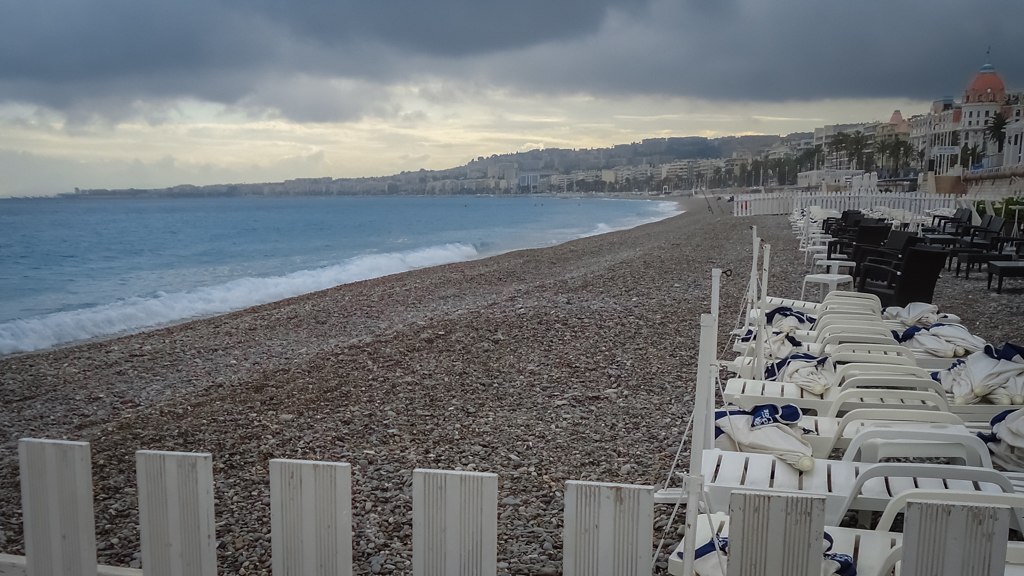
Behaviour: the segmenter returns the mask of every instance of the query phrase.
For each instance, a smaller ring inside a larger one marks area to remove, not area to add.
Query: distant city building
[[[540,183],[540,174],[523,174],[519,176],[519,187],[521,191],[532,192],[536,191]]]

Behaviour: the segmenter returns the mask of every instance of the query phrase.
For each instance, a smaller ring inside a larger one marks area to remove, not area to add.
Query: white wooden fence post
[[[729,556],[728,576],[817,576],[821,575],[825,513],[825,499],[821,497],[753,492],[737,491],[732,493],[730,500]]]
[[[97,568],[90,453],[89,443],[31,439],[23,439],[18,442],[27,575],[32,576],[96,576]]]
[[[151,451],[136,451],[136,459],[142,563],[146,576],[216,576],[217,568],[212,458],[211,454]]]
[[[418,469],[413,472],[413,576],[471,576],[495,574],[497,569],[497,501],[498,479],[497,474]]]
[[[696,546],[695,538],[698,515],[698,504],[702,489],[703,477],[701,471],[703,451],[712,447],[714,438],[714,418],[715,402],[713,366],[717,352],[717,317],[705,313],[701,319],[697,375],[693,413],[693,424],[688,471],[685,488],[687,497],[685,523],[687,536],[684,543],[683,570],[684,576],[693,576],[693,559]]]
[[[352,533],[351,464],[341,463],[275,459],[270,461],[272,568],[273,576],[350,576],[352,572]]]
[[[653,514],[653,487],[589,482],[567,481],[565,492],[563,547],[563,576],[649,576],[652,570]]]
[[[1007,540],[1010,518],[1010,508],[1000,506],[972,505],[943,502],[926,502],[909,500],[906,507],[901,572],[904,576],[995,576],[1003,574],[1006,567]]]

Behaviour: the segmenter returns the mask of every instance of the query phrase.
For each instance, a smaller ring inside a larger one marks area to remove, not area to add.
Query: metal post
[[[747,313],[744,319],[744,327],[749,326],[750,312],[757,298],[757,267],[759,255],[759,248],[760,240],[757,236],[757,227],[752,225],[753,245],[753,255],[750,282],[748,288],[746,311]]]
[[[717,326],[716,317],[710,314],[702,314],[701,325],[693,419],[693,429],[691,440],[689,473],[686,479],[687,498],[686,519],[686,532],[684,548],[684,574],[689,576],[693,574],[693,558],[696,545],[696,526],[699,510],[699,501],[702,490],[702,480],[701,465],[704,450],[710,448],[713,440],[713,430],[709,432],[714,422],[713,414],[714,396],[712,368],[716,357],[717,341]]]
[[[722,270],[716,268],[712,270],[712,283],[711,306],[711,314],[717,318],[719,317],[720,295],[719,297]]]
[[[764,247],[764,251],[762,259],[762,272],[761,295],[761,300],[766,306],[768,295],[768,290],[767,292],[768,284],[769,263],[770,249],[770,244],[766,244]]]

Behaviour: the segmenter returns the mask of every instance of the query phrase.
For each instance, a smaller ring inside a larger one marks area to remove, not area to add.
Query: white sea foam
[[[643,218],[637,218],[633,220],[626,220],[613,227],[605,223],[598,223],[592,231],[583,235],[585,237],[593,236],[633,228],[642,225],[657,222],[685,212],[681,210],[676,202],[666,201],[659,201],[654,203],[658,211],[654,216]]]
[[[161,293],[151,298],[131,298],[96,307],[52,314],[0,324],[0,354],[35,351],[70,342],[123,333],[129,333],[190,318],[211,316],[329,288],[338,285],[426,267],[476,258],[478,254],[474,247],[464,244],[448,244],[405,252],[355,257],[336,265],[269,278],[243,278],[223,284],[172,294]]]

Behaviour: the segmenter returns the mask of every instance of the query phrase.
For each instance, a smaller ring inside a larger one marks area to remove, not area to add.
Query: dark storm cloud
[[[711,99],[766,101],[798,101],[816,99],[878,97],[930,99],[944,95],[960,96],[966,83],[985,61],[987,47],[992,46],[992,61],[1011,88],[1024,89],[1024,59],[1019,58],[1019,32],[1024,20],[1024,3],[1017,0],[985,0],[968,6],[948,0],[918,1],[859,0],[852,2],[786,0],[687,0],[654,2],[648,13],[638,16],[612,13],[601,32],[577,42],[541,46],[478,61],[477,75],[496,70],[540,90],[569,86],[604,94],[657,94],[693,96]],[[545,66],[531,64],[543,59]]]
[[[1016,57],[1024,11],[1021,0],[983,0],[969,4],[947,0],[922,1],[718,0],[527,0],[513,3],[476,0],[275,1],[271,0],[144,2],[123,0],[0,1],[0,101],[30,102],[66,112],[72,119],[95,115],[115,121],[186,97],[252,108],[268,107],[296,120],[340,120],[385,107],[382,85],[422,77],[450,78],[533,91],[591,92],[599,95],[662,94],[718,99],[770,101],[857,97],[903,97],[927,99],[945,94],[957,95],[992,45],[994,63],[1012,87],[1024,86],[1024,61]],[[349,82],[339,87],[331,78]]]

